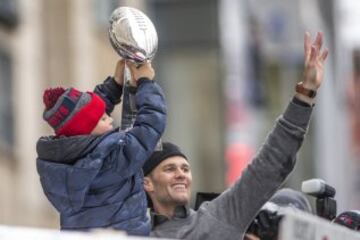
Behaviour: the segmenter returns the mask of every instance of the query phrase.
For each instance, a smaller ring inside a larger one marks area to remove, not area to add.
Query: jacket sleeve
[[[165,129],[166,123],[166,107],[165,98],[161,88],[156,82],[143,78],[138,81],[137,91],[135,96],[136,106],[138,110],[133,127],[129,130],[125,132],[125,138],[122,153],[134,170],[135,171],[140,171],[146,160],[150,157]]]
[[[302,106],[291,101],[283,115],[279,117],[273,130],[267,137],[264,143],[251,163],[244,171],[240,179],[230,188],[213,201],[206,203],[202,207],[208,208],[210,214],[219,219],[227,224],[245,232],[252,220],[265,202],[269,200],[270,198],[284,181],[295,166],[296,155],[302,143],[309,121],[312,110],[312,107]]]
[[[106,104],[106,112],[109,116],[113,110],[115,105],[120,103],[121,99],[120,100],[122,93],[122,86],[117,83],[116,82],[113,78],[114,77],[108,77],[103,83],[96,86],[94,90],[94,92],[104,100]]]

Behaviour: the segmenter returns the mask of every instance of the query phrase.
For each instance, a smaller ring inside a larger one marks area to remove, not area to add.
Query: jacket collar
[[[38,140],[36,148],[38,156],[38,158],[51,162],[54,162],[66,164],[73,164],[79,159],[84,157],[95,149],[107,136],[119,131],[119,127],[101,135],[96,136],[94,135],[82,135],[67,137],[62,136],[58,137],[54,136],[46,136],[42,137]]]
[[[150,214],[151,218],[152,228],[154,228],[159,225],[164,223],[165,222],[170,220],[168,217],[157,213],[152,209],[151,208]],[[187,218],[190,214],[190,208],[187,206],[177,206],[175,209],[174,215],[173,219],[183,218]]]

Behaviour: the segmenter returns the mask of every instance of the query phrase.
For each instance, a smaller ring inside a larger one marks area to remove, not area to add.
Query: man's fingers
[[[309,62],[308,61],[310,57],[311,49],[311,39],[310,34],[309,32],[305,32],[304,37],[304,50],[305,58],[305,62]]]
[[[325,49],[322,53],[320,57],[320,61],[323,62],[325,61],[328,55],[329,51],[328,49]]]
[[[314,45],[319,52],[323,43],[323,34],[322,32],[318,32],[316,36],[316,38],[314,42]]]
[[[315,46],[311,46],[311,51],[309,61],[311,62],[315,62],[318,54],[318,50]]]
[[[311,41],[310,34],[309,32],[305,32],[304,37],[304,48],[305,54],[308,53],[309,53],[311,45]]]

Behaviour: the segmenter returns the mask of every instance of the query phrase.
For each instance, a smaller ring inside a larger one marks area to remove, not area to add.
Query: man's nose
[[[176,177],[179,178],[185,178],[185,172],[181,169],[177,169],[176,173]]]

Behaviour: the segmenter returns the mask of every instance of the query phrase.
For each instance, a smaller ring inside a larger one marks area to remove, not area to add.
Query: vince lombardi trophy
[[[130,7],[119,7],[113,11],[110,17],[109,36],[111,44],[117,53],[123,58],[140,65],[154,58],[158,45],[158,39],[156,30],[152,22],[144,13],[137,9]],[[123,131],[132,127],[137,112],[134,100],[136,89],[135,87],[130,86],[129,82],[130,76],[129,71],[126,67],[125,70],[123,96],[123,106],[121,124],[121,128]]]

